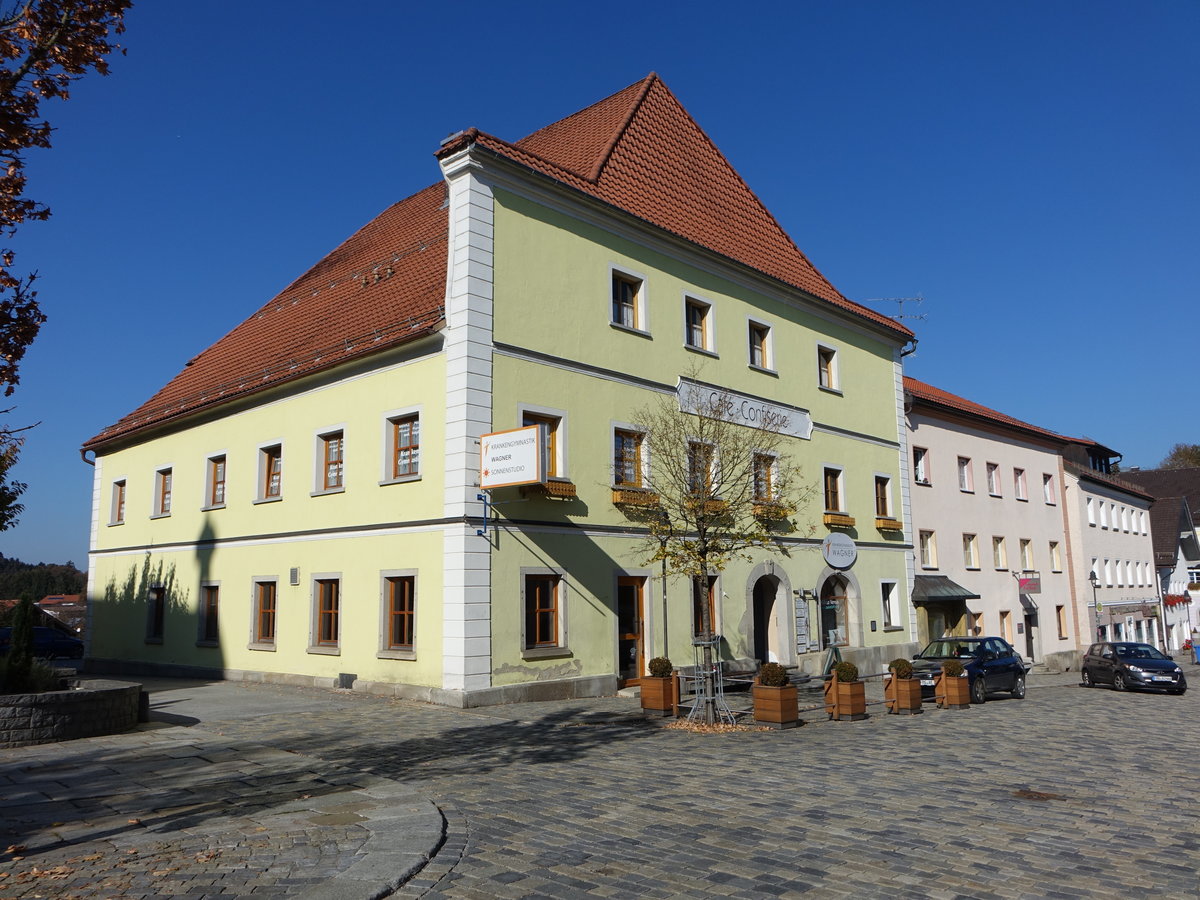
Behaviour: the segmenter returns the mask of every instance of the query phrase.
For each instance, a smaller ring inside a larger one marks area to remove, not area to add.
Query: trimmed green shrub
[[[673,666],[669,658],[663,657],[657,657],[650,660],[648,664],[648,670],[650,675],[654,677],[666,677],[671,675],[673,671]]]
[[[911,663],[908,659],[898,658],[890,662],[888,667],[897,679],[906,679],[911,678],[913,672],[913,668]]]
[[[848,661],[840,661],[834,666],[833,670],[839,682],[854,682],[858,680],[859,676],[859,671],[856,665]]]
[[[762,665],[759,671],[759,683],[765,686],[780,687],[787,685],[789,681],[786,669],[780,663],[769,662]]]

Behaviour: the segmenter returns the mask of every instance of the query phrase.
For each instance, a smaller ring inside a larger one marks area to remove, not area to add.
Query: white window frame
[[[1097,523],[1094,502],[1094,498],[1090,497],[1086,497],[1086,508],[1087,518],[1089,526],[1095,527]]]
[[[884,631],[901,630],[903,626],[899,619],[900,611],[898,582],[894,579],[880,579],[880,590],[882,625]]]
[[[756,473],[756,464],[759,459],[769,459],[770,479],[770,496],[765,498],[759,498],[753,484],[751,486],[751,494],[753,502],[762,503],[775,501],[780,497],[779,480],[780,471],[779,464],[779,453],[775,451],[752,449],[751,454],[752,459],[751,478],[753,479]]]
[[[128,490],[128,479],[126,475],[112,480],[110,492],[110,513],[108,525],[112,526],[123,525],[127,516],[129,499]]]
[[[918,543],[920,558],[921,569],[938,569],[936,538],[936,532],[932,530],[919,530],[918,537]]]
[[[379,571],[379,641],[376,657],[382,659],[405,660],[415,660],[417,655],[420,586],[419,569],[390,569]],[[390,647],[390,614],[389,581],[396,578],[413,578],[413,643],[411,649],[394,648]],[[467,624],[468,631],[472,632],[467,637],[487,637],[486,622],[479,620],[473,622],[469,620]]]
[[[874,504],[876,499],[875,492],[875,486],[879,480],[885,481],[885,496],[886,512],[881,512],[876,508],[876,516],[883,518],[895,518],[893,511],[895,509],[892,494],[892,477],[889,473],[879,472],[874,472],[872,480],[872,503]]]
[[[775,329],[771,324],[759,318],[746,316],[747,356],[747,365],[752,369],[776,375],[777,371],[775,360],[774,339]],[[763,350],[764,359],[761,365],[754,362],[752,345],[750,339],[752,328],[762,328],[766,332]]]
[[[275,652],[278,645],[281,621],[280,610],[280,581],[278,576],[272,575],[251,577],[250,613],[250,630],[247,649],[259,651]],[[271,641],[259,641],[258,627],[260,611],[259,603],[260,595],[259,584],[272,584],[274,588],[275,609],[274,614],[274,633]],[[275,444],[267,444],[268,448]]]
[[[840,355],[838,347],[819,341],[816,345],[816,356],[818,365],[817,372],[818,377],[817,382],[818,389],[840,394],[841,390],[840,375]],[[824,358],[827,354],[829,359],[829,384],[823,384],[822,379],[825,372]]]
[[[418,432],[422,432],[424,424],[423,405],[419,404],[385,411],[382,418],[381,447],[381,475],[379,483],[381,486],[394,484],[407,483],[421,480],[423,471],[419,453],[422,444],[418,443],[418,453],[417,472],[410,474],[394,476],[392,466],[394,449],[392,437],[395,421],[416,417]]]
[[[609,288],[608,299],[608,318],[610,326],[621,330],[644,335],[650,335],[649,310],[647,295],[648,280],[646,276],[627,267],[611,263],[608,268],[609,275],[608,284]],[[632,282],[639,282],[635,298],[635,317],[637,324],[631,326],[615,320],[613,316],[612,287],[618,278]]]
[[[345,584],[342,572],[311,573],[309,580],[310,586],[310,625],[307,652],[312,654],[341,656],[341,637],[346,609],[344,588]],[[338,585],[337,641],[332,644],[319,644],[320,626],[320,601],[319,584],[323,581],[336,581]],[[276,627],[278,631],[278,617],[279,597],[277,589],[276,599],[277,611]]]
[[[1043,473],[1043,497],[1046,505],[1056,505],[1057,501],[1054,482],[1054,477],[1052,473]]]
[[[173,465],[156,466],[154,471],[153,498],[153,504],[150,518],[154,519],[169,517],[172,512],[177,491],[174,480]],[[170,482],[170,499],[166,501],[166,506],[164,510],[164,488],[165,484],[164,473]]]
[[[963,533],[964,567],[972,570],[979,569],[978,545],[977,534]]]
[[[644,427],[630,423],[610,420],[609,441],[608,449],[610,474],[610,484],[613,489],[630,490],[647,489],[649,485],[650,466],[649,461],[649,448],[646,438],[646,431]],[[615,443],[615,436],[618,431],[639,434],[641,438],[639,455],[640,485],[635,487],[618,483],[616,476]]]
[[[958,478],[959,488],[961,492],[974,493],[973,472],[973,466],[971,457],[957,456],[957,462]]]
[[[348,431],[345,423],[324,427],[313,432],[313,488],[309,496],[320,496],[345,493],[348,476],[347,457]],[[341,484],[333,487],[325,488],[325,441],[339,434],[341,442]]]
[[[204,493],[202,500],[202,511],[222,509],[226,507],[228,500],[228,475],[229,471],[227,450],[222,450],[205,455],[205,464]],[[224,482],[222,490],[222,500],[218,503],[210,503],[214,482],[214,462],[222,458],[224,467]]]
[[[1107,530],[1109,526],[1109,521],[1108,504],[1101,500],[1098,502],[1099,510],[1099,514],[1100,528]]]
[[[1049,554],[1052,572],[1062,572],[1062,559],[1060,543],[1053,540],[1049,542]]]
[[[829,463],[822,463],[822,500],[824,505],[825,498],[825,471],[836,471],[837,475],[836,479],[838,496],[841,508],[836,510],[826,508],[824,512],[847,514],[850,507],[846,491],[845,466]]]
[[[715,357],[718,356],[715,325],[715,307],[714,302],[689,291],[683,293],[681,297],[681,309],[684,346],[687,350]],[[697,346],[691,343],[691,338],[688,320],[688,307],[692,304],[705,307],[706,311],[703,322],[704,346]]]
[[[555,418],[559,421],[555,434],[555,458],[553,462],[556,473],[550,480],[570,482],[569,455],[569,419],[566,411],[562,409],[528,404],[518,404],[516,416],[517,427],[521,427],[525,414],[547,418]]]
[[[985,462],[986,477],[989,495],[995,497],[1002,497],[1001,479],[999,473],[999,464],[992,462]]]
[[[563,568],[545,567],[520,567],[519,574],[520,608],[520,650],[523,660],[571,656],[567,630],[568,619],[567,610],[570,588],[570,582],[567,572]],[[558,580],[558,594],[556,603],[558,643],[553,646],[535,647],[528,646],[528,637],[526,631],[526,582],[528,576],[556,576]]]
[[[283,499],[283,460],[286,459],[284,443],[281,438],[260,443],[256,446],[256,494],[253,502],[256,504],[278,502]],[[278,496],[267,496],[266,492],[269,484],[269,475],[267,468],[268,452],[278,448],[280,461],[280,482]]]
[[[913,469],[914,483],[926,486],[932,485],[929,468],[929,453],[928,448],[920,447],[913,447]]]
[[[1019,552],[1022,571],[1030,571],[1034,570],[1032,540],[1027,538],[1019,538]]]
[[[1014,490],[1015,496],[1018,501],[1026,502],[1028,500],[1026,472],[1025,468],[1014,467],[1013,471],[1014,477]]]
[[[993,561],[993,568],[997,571],[1004,571],[1008,570],[1007,550],[1005,537],[992,535]]]
[[[1104,578],[1104,587],[1114,587],[1112,560],[1106,557],[1103,562]]]

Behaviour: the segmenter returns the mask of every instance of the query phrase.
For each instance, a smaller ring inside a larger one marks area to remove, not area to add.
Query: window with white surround
[[[522,620],[522,653],[525,658],[564,655],[567,651],[565,609],[565,583],[562,573],[553,569],[540,569],[526,568],[521,570],[523,615]]]
[[[225,507],[226,469],[226,457],[224,453],[207,458],[206,463],[206,475],[204,509],[217,509]]]
[[[1134,586],[1133,575],[1132,561],[1127,560],[1124,567],[1125,571],[1125,584],[1128,586]]]
[[[1122,530],[1127,533],[1130,531],[1130,523],[1129,508],[1124,506],[1121,508],[1122,518]]]
[[[401,483],[415,480],[420,477],[420,444],[421,434],[420,411],[417,407],[401,410],[393,410],[384,416],[384,465],[381,484]]]
[[[1089,525],[1094,527],[1096,524],[1096,517],[1093,499],[1091,496],[1086,499],[1086,506],[1087,520]]]
[[[840,391],[840,381],[838,369],[838,353],[836,349],[830,346],[818,344],[817,349],[818,371],[818,384],[820,388],[832,391]]]
[[[772,453],[755,453],[752,462],[753,498],[756,503],[774,503],[778,498],[778,457]]]
[[[1022,570],[1027,571],[1034,569],[1032,547],[1032,541],[1029,539],[1021,538],[1019,541],[1019,547]]]
[[[712,304],[706,301],[690,296],[684,296],[684,345],[690,349],[716,354],[713,322],[714,318]]]
[[[1043,495],[1045,503],[1051,505],[1056,504],[1056,496],[1054,484],[1054,478],[1052,474],[1043,473]]]
[[[381,573],[380,643],[377,657],[389,659],[415,659],[417,576],[416,570],[389,570]]]
[[[613,425],[613,487],[639,489],[645,485],[646,475],[646,455],[644,449],[644,433],[634,426]]]
[[[1014,493],[1017,500],[1024,501],[1028,500],[1025,470],[1022,468],[1014,468]]]
[[[645,280],[640,276],[610,267],[611,283],[611,324],[635,331],[648,332]]]
[[[341,577],[339,573],[320,573],[312,577],[312,619],[308,652],[338,654],[340,646]]]
[[[1066,613],[1064,605],[1056,605],[1056,621],[1059,640],[1065,640],[1068,638]]]
[[[768,324],[754,319],[748,319],[747,324],[748,350],[748,362],[750,366],[765,371],[772,372],[776,369],[773,348],[773,330]]]
[[[565,411],[541,407],[521,406],[520,411],[522,427],[534,425],[542,426],[547,446],[547,477],[558,480],[568,480],[567,433],[567,423]]]
[[[1103,562],[1104,580],[1104,585],[1107,587],[1114,587],[1112,565],[1111,560],[1106,558]]]
[[[119,479],[112,482],[112,489],[109,524],[112,525],[119,525],[124,524],[125,518],[126,490],[126,479]]]
[[[342,429],[320,432],[316,437],[315,460],[316,465],[314,494],[336,493],[344,490],[345,435]]]
[[[979,568],[977,535],[973,534],[963,533],[963,546],[964,566],[969,569],[975,569]]]
[[[900,626],[897,584],[894,580],[881,581],[881,606],[882,620],[884,629],[896,628]]]
[[[214,647],[219,645],[219,582],[202,582],[200,589],[200,614],[198,626],[197,642],[198,646]]]
[[[1108,529],[1108,505],[1103,501],[1099,501],[1098,505],[1099,507],[1099,512],[1100,528],[1104,529]]]
[[[831,513],[844,512],[846,507],[843,489],[843,470],[837,467],[825,466],[823,480],[824,488],[825,511]]]
[[[959,456],[959,491],[974,492],[974,471],[971,466],[971,456]]]
[[[999,472],[999,467],[997,463],[988,462],[986,465],[986,475],[989,494],[992,496],[1001,496],[1001,488]]]
[[[891,508],[890,487],[891,480],[890,476],[877,474],[874,478],[874,489],[876,517],[881,518],[892,518]]]
[[[171,515],[173,485],[172,467],[156,469],[154,487],[154,503],[152,517],[159,517]]]
[[[270,443],[259,447],[258,472],[258,484],[256,503],[282,500],[282,443]]]
[[[688,474],[688,484],[691,491],[697,498],[712,497],[713,493],[717,466],[716,449],[712,444],[698,441],[688,441],[686,449],[686,458]]]
[[[1054,572],[1062,572],[1062,562],[1060,546],[1058,541],[1049,541],[1049,555],[1051,563],[1051,570]]]
[[[923,530],[919,532],[919,542],[920,560],[922,567],[928,569],[937,568],[937,557],[935,532]]]
[[[1008,568],[1007,560],[1006,544],[1004,536],[993,536],[992,540],[993,552],[993,565],[996,570],[1004,570]]]
[[[277,591],[277,581],[272,578],[255,578],[252,583],[253,618],[250,649],[263,650],[273,650],[275,646],[276,631]]]
[[[924,485],[931,484],[930,477],[928,452],[926,448],[914,447],[913,452],[913,463],[914,479],[916,483]]]

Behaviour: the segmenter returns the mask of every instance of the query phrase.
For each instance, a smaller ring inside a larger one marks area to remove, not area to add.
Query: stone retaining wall
[[[132,729],[138,721],[139,684],[104,680],[80,681],[79,689],[32,694],[0,695],[0,748],[26,746],[122,732]]]

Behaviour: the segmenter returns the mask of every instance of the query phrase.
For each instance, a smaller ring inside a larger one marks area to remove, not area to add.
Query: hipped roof
[[[249,394],[432,333],[443,320],[448,228],[443,185],[438,183],[384,211],[241,324],[189,362],[175,378],[141,406],[84,444],[95,451],[114,441]],[[445,141],[437,156],[441,158],[471,146],[507,160],[828,303],[906,342],[913,335],[905,326],[847,299],[814,267],[656,74],[512,144],[474,128]]]

